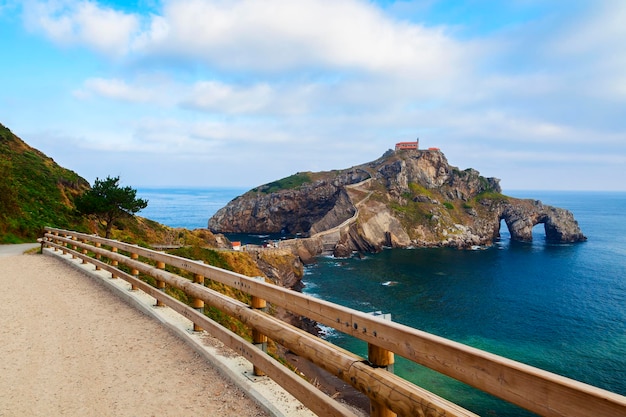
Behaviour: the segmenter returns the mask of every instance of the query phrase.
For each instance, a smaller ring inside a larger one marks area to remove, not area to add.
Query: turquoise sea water
[[[198,228],[206,228],[210,217],[218,210],[223,207],[232,199],[246,192],[248,189],[238,188],[157,188],[139,187],[137,191],[137,197],[148,200],[148,207],[137,214],[172,227],[180,227],[192,230]]]
[[[563,245],[546,244],[542,224],[534,229],[534,243],[512,243],[503,222],[500,244],[486,250],[466,251],[435,249],[388,250],[360,259],[341,260],[327,257],[307,269],[304,293],[363,311],[380,311],[391,313],[393,320],[438,335],[622,394],[626,396],[626,193],[593,193],[507,193],[519,197],[530,197],[573,211],[589,241],[581,244]],[[480,393],[462,384],[399,358],[395,368],[396,373],[481,415],[516,416],[531,414]],[[328,339],[359,354],[366,355],[367,349],[363,342],[329,331]]]
[[[363,311],[382,311],[390,314],[395,321],[619,393],[626,396],[626,193],[580,192],[506,192],[510,196],[539,199],[544,203],[572,210],[589,241],[571,245],[546,245],[542,224],[534,228],[535,238],[533,243],[510,242],[506,226],[502,225],[502,240],[494,247],[484,250],[421,249],[389,250],[360,259],[337,259],[322,256],[317,264],[307,267],[303,292]],[[152,194],[138,194],[150,200],[150,206],[140,214],[169,225],[191,228],[206,227],[207,220],[218,209],[245,190],[152,190]],[[517,416],[530,414],[407,361],[397,358],[396,373],[481,415]],[[329,330],[326,338],[364,356],[368,348],[361,342]]]

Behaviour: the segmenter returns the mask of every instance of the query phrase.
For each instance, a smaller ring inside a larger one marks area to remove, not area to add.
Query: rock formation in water
[[[580,242],[586,240],[571,212],[542,204],[538,201],[512,198],[502,194],[498,179],[482,177],[475,169],[462,170],[449,165],[443,153],[437,150],[390,150],[377,160],[345,170],[317,173],[299,173],[281,180],[258,187],[238,197],[216,213],[209,221],[209,230],[219,233],[284,233],[302,237],[289,243],[302,253],[316,254],[330,250],[338,256],[347,256],[354,251],[375,253],[385,247],[443,246],[465,248],[480,245],[489,245],[499,238],[501,221],[504,220],[514,241],[532,241],[532,228],[538,224],[544,224],[547,241],[558,243]]]

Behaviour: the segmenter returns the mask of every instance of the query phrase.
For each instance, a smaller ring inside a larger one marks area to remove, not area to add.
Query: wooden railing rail
[[[318,390],[311,390],[312,385],[265,353],[259,350],[241,337],[213,321],[202,313],[190,308],[185,304],[155,288],[143,281],[104,262],[96,260],[90,261],[101,269],[112,273],[115,272],[116,277],[123,279],[138,289],[153,297],[183,316],[207,330],[210,334],[218,339],[245,358],[265,370],[268,376],[285,388],[310,409],[319,415],[340,416],[354,416],[354,414],[335,401],[330,401],[329,397]],[[46,244],[57,248],[62,245],[54,243]]]
[[[96,236],[46,227],[45,243],[69,252],[76,257],[87,256],[65,246],[86,248],[96,254],[124,264],[172,285],[177,286],[194,297],[228,312],[270,338],[318,364],[362,391],[378,404],[382,404],[400,415],[420,415],[419,410],[436,408],[447,415],[469,415],[467,411],[381,369],[373,368],[360,358],[296,329],[285,330],[285,324],[257,310],[234,304],[208,289],[195,293],[199,286],[185,279],[162,270],[97,247],[96,244],[110,246],[154,261],[168,264],[225,284],[365,341],[372,346],[394,353],[543,416],[626,416],[626,397],[443,338],[361,312],[310,297],[300,293],[187,259]],[[122,275],[117,268],[110,267],[118,277]],[[270,371],[262,369],[271,377]]]
[[[88,251],[116,261],[136,271],[150,276],[167,284],[180,289],[193,298],[198,298],[266,335],[297,354],[308,359],[351,384],[377,402],[383,404],[401,416],[424,415],[469,416],[474,414],[456,405],[402,379],[383,369],[372,368],[365,359],[335,346],[323,340],[227,296],[162,269],[105,249],[87,244],[74,242],[66,231],[49,229],[53,233],[46,233],[45,245],[65,250],[77,258],[86,259],[87,255],[65,248],[63,244],[75,244],[80,248],[88,248]],[[349,416],[354,414],[337,402],[327,397],[322,402],[318,396],[303,395],[300,391],[292,392],[289,384],[283,385],[283,380],[274,378],[274,366],[285,367],[275,362],[268,367],[267,361],[256,361],[257,357],[252,357],[249,350],[243,349],[238,345],[232,346],[230,338],[224,338],[217,332],[217,337],[228,346],[233,347],[318,415]],[[135,273],[127,274],[103,262],[90,259],[89,261],[131,283],[133,287],[141,289],[196,323],[199,316],[203,317],[199,324],[212,332],[215,326],[205,327],[210,320],[195,310],[168,297],[162,292],[138,279]],[[139,254],[153,260],[166,259],[171,256],[133,245],[108,240],[104,243],[102,238],[86,236],[85,240],[96,239],[102,244],[116,247],[133,255]],[[189,265],[208,266],[185,258],[171,257],[169,264],[173,265],[177,261]],[[249,293],[248,287],[243,284],[238,287]],[[313,385],[309,384],[311,390],[320,392]],[[243,276],[239,276],[253,282],[257,281]],[[255,348],[252,353],[263,352]]]

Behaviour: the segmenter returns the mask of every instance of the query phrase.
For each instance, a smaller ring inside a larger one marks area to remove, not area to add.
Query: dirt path
[[[224,378],[196,353],[157,323],[120,300],[108,291],[70,268],[47,256],[3,254],[0,258],[0,417],[65,415],[70,416],[183,416],[203,415],[226,416],[263,416],[268,415],[233,384]]]
[[[27,243],[25,244],[4,244],[0,245],[0,257],[19,255],[31,249],[38,248],[41,246],[37,243]]]

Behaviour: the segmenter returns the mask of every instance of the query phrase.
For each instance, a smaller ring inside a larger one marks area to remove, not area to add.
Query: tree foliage
[[[76,208],[82,214],[95,217],[105,228],[106,232],[106,238],[109,238],[111,230],[115,221],[123,217],[129,216],[131,217],[141,210],[147,207],[149,201],[135,197],[137,191],[130,186],[122,187],[119,184],[119,177],[108,177],[104,180],[96,179],[92,188],[76,199]]]

